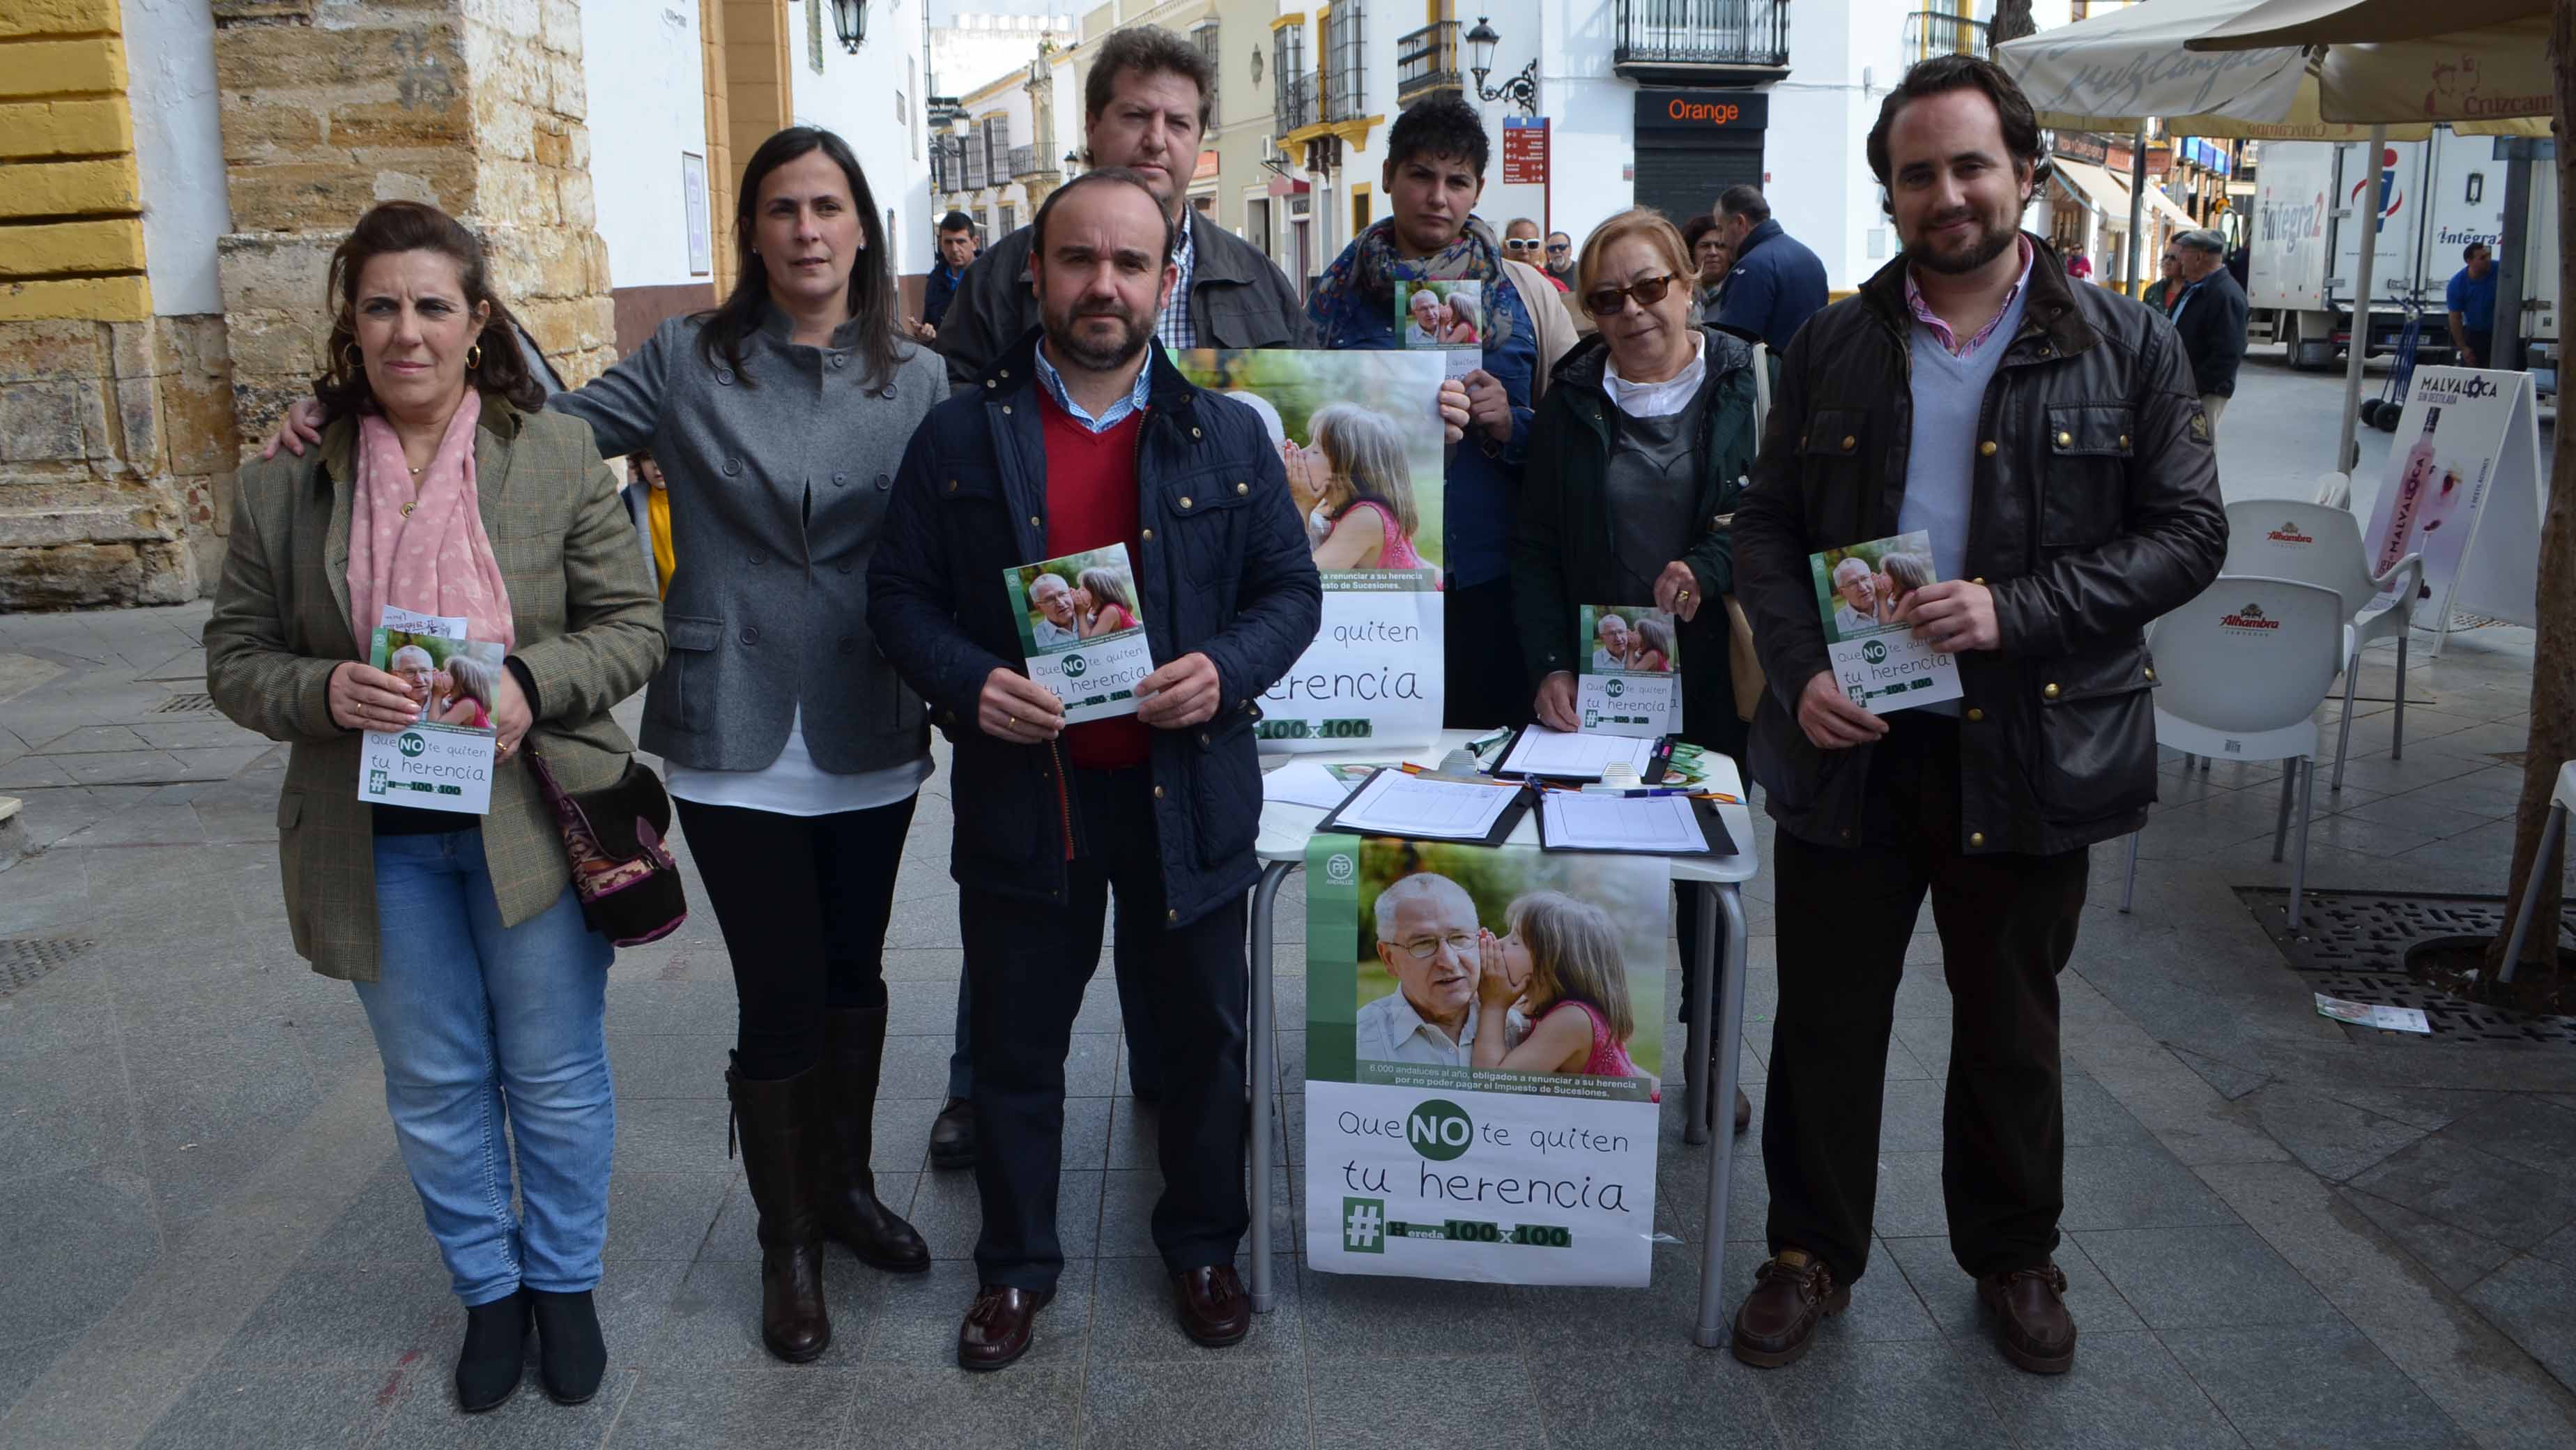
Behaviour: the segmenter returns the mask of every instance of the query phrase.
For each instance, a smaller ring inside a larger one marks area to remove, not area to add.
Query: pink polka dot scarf
[[[354,637],[365,642],[379,625],[385,605],[439,616],[467,618],[470,638],[515,647],[515,632],[508,595],[481,518],[473,446],[481,400],[469,389],[415,488],[399,438],[381,414],[361,415],[352,498],[348,584]]]

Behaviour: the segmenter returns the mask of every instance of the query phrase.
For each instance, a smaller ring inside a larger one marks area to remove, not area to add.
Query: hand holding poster
[[[1650,1279],[1658,1113],[1664,1063],[1663,988],[1670,875],[1664,860],[1322,834],[1308,846],[1308,1256],[1318,1270],[1520,1283],[1645,1285]]]
[[[1583,731],[1656,739],[1683,729],[1677,630],[1673,616],[1648,606],[1583,605],[1579,610],[1580,639],[1589,644],[1578,671],[1577,710]]]
[[[465,618],[424,615],[387,605],[371,638],[370,664],[401,679],[419,705],[418,723],[399,732],[363,732],[358,795],[363,802],[486,815],[497,736],[490,719],[503,671],[505,650],[499,643],[467,640]]]
[[[1442,380],[1439,359],[1432,352],[1191,350],[1172,357],[1191,381],[1254,409],[1278,449],[1324,585],[1322,620],[1317,637],[1287,674],[1264,693],[1259,736],[1264,752],[1345,751],[1359,741],[1402,748],[1432,745],[1441,725],[1443,649],[1442,574],[1444,432],[1436,406]]]
[[[1004,570],[1004,581],[1019,630],[1029,679],[1064,701],[1066,724],[1132,714],[1139,708],[1133,688],[1154,670],[1129,558],[1124,546],[1113,546]]]
[[[1832,667],[1847,697],[1874,714],[1962,698],[1956,659],[1915,638],[1909,626],[1897,620],[1897,607],[1905,594],[1937,581],[1929,533],[1919,531],[1812,554],[1811,569]]]

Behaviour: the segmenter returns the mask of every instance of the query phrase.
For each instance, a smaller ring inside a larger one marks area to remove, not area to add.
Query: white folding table
[[[1721,803],[1717,810],[1738,851],[1727,858],[1669,857],[1674,882],[1698,888],[1703,904],[1690,963],[1699,1010],[1689,1032],[1685,1142],[1707,1143],[1713,1117],[1731,1118],[1731,1098],[1713,1095],[1732,1090],[1740,1069],[1748,931],[1739,885],[1758,874],[1752,818],[1746,805]],[[1251,1299],[1254,1310],[1267,1313],[1275,1304],[1271,1242],[1273,1133],[1279,1131],[1273,960],[1276,898],[1288,875],[1303,865],[1309,840],[1329,811],[1290,803],[1265,801],[1256,849],[1264,868],[1250,914],[1250,1069],[1254,1096],[1251,1145]],[[1713,1348],[1727,1343],[1722,1277],[1733,1151],[1723,1140],[1710,1153],[1696,1344]],[[1730,759],[1712,751],[1705,789],[1742,798],[1746,791]],[[1392,752],[1382,749],[1287,757],[1317,764],[1385,761]],[[1451,730],[1432,751],[1405,754],[1411,763],[1432,766],[1475,734]],[[1536,846],[1538,840],[1534,811],[1517,826],[1506,844]],[[1713,1045],[1711,1003],[1718,1005]]]

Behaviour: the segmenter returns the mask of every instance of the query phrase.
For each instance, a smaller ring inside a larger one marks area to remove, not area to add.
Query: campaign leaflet
[[[1676,617],[1648,606],[1582,605],[1579,609],[1579,662],[1576,705],[1582,731],[1653,739],[1678,732],[1683,728]]]
[[[363,802],[482,815],[488,813],[497,734],[491,720],[506,651],[500,643],[468,640],[466,618],[420,614],[387,605],[371,638],[370,665],[401,678],[418,703],[418,720],[400,732],[363,731],[358,796]]]
[[[1399,281],[1394,284],[1395,329],[1405,349],[1436,349],[1443,353],[1445,378],[1458,381],[1482,367],[1485,330],[1482,281]]]
[[[1646,1286],[1651,1278],[1660,1100],[1673,1054],[1664,996],[1671,873],[1666,859],[1321,833],[1307,849],[1306,1254],[1317,1271],[1526,1284]]]
[[[1124,546],[1112,546],[1003,570],[1030,680],[1062,700],[1067,724],[1136,713],[1139,704],[1134,688],[1154,670],[1130,559]]]
[[[1959,699],[1962,695],[1955,656],[1936,651],[1896,619],[1897,604],[1906,593],[1936,581],[1929,533],[1919,531],[1812,554],[1811,570],[1832,668],[1847,697],[1876,714]]]

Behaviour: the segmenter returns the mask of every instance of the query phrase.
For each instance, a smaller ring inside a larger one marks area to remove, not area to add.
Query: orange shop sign
[[[1637,97],[1636,126],[1639,131],[1693,131],[1766,129],[1769,95],[1753,91],[1640,90]]]

